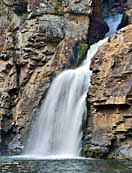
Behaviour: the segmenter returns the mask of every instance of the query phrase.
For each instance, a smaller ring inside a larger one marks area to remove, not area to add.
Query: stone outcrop
[[[127,19],[129,24],[131,23],[132,25],[132,1],[131,0],[127,0],[124,5],[124,9],[126,16]],[[124,20],[124,22],[125,22],[125,21]]]
[[[88,107],[91,111],[88,115],[88,122],[89,122],[86,126],[85,131],[83,147],[83,154],[88,157],[90,156],[94,157],[111,158],[116,158],[120,159],[123,158],[132,159],[132,97],[132,25],[128,25],[119,31],[110,38],[108,42],[100,47],[97,53],[94,57],[91,64],[92,75],[91,84],[88,95],[87,99],[87,103]]]

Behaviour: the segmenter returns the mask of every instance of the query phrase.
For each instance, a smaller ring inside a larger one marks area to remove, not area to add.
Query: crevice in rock
[[[91,16],[90,17],[90,25],[88,34],[87,38],[89,45],[90,45],[100,40],[101,39],[103,39],[105,35],[105,33],[107,33],[109,29],[105,21],[104,20],[102,11],[101,6],[102,6],[102,2],[97,0],[93,1],[93,11]]]
[[[27,13],[27,2],[24,0],[18,0],[16,1],[14,0],[10,2],[5,0],[2,0],[3,3],[6,7],[11,8],[12,8],[12,11],[13,9],[15,13],[19,16],[21,16],[25,13]]]
[[[3,92],[3,103],[6,105],[2,108],[3,110],[3,111],[1,119],[1,132],[0,130],[1,136],[1,144],[0,142],[1,150],[1,154],[3,155],[7,155],[9,150],[8,145],[12,140],[16,134],[16,123],[13,116],[13,109],[16,105],[16,99],[18,96],[19,92],[20,68],[17,61],[18,61],[17,46],[16,30],[14,29],[13,28],[12,37],[12,47],[11,54],[13,61],[12,60],[13,66],[11,67],[15,69],[14,70],[11,74],[15,76],[13,83],[14,83],[14,86],[8,88]],[[5,92],[5,95],[4,93]]]
[[[17,90],[19,87],[20,78],[19,80],[20,77],[20,73],[21,73],[20,67],[17,61],[18,61],[18,57],[19,59],[17,52],[17,45],[16,47],[17,44],[16,31],[15,29],[14,32],[12,36],[13,42],[13,46],[14,50],[13,51],[13,56],[12,54],[13,58],[13,62],[15,66],[16,70],[16,82]]]

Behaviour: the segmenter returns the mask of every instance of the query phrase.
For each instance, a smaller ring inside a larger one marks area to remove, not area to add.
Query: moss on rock
[[[77,65],[80,65],[84,59],[87,53],[88,48],[88,44],[84,42],[81,42],[79,46],[80,47],[80,51],[78,60],[77,61]]]
[[[55,9],[55,14],[60,15],[61,14],[61,10],[62,0],[56,0],[55,2],[55,6],[54,11]]]

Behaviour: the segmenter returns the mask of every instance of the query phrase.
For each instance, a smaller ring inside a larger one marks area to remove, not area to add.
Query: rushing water
[[[82,123],[82,119],[85,112],[85,101],[90,81],[91,72],[89,69],[91,59],[97,51],[99,46],[108,41],[108,37],[92,45],[88,51],[86,60],[82,64],[79,68],[73,70],[69,70],[62,72],[59,76],[55,78],[48,92],[45,100],[41,107],[39,114],[39,117],[32,130],[31,134],[25,153],[27,155],[34,155],[35,157],[40,156],[40,157],[44,156],[45,157],[49,156],[62,157],[62,158],[67,157],[67,158],[72,157],[79,156],[81,148],[81,142],[82,134],[80,129]],[[121,21],[123,15],[119,14],[118,15],[112,16],[106,19],[106,21],[110,29],[106,36],[108,36],[115,32]]]
[[[1,158],[0,161],[0,172],[3,173],[131,173],[132,171],[132,165],[131,161],[124,161],[106,160],[102,160],[82,159],[71,159],[63,160],[65,159],[59,160],[22,160],[17,159]]]
[[[85,82],[87,78],[87,74],[83,70],[83,68],[80,68],[76,70],[69,70],[64,72],[56,78],[51,86],[46,99],[42,107],[38,121],[36,126],[33,132],[33,136],[29,145],[28,152],[34,155],[45,155],[43,156],[52,155],[61,155],[70,157],[79,155],[81,135],[79,133],[82,120],[82,116],[84,112],[85,108],[85,94],[81,94],[86,91],[86,87]]]
[[[3,173],[132,173],[132,165],[131,161],[100,160],[93,159],[75,158],[75,156],[79,156],[81,145],[81,134],[80,129],[83,115],[85,111],[85,102],[86,94],[89,86],[91,71],[90,73],[89,67],[91,59],[97,51],[99,46],[108,40],[108,38],[106,38],[91,46],[87,54],[87,57],[80,67],[74,70],[68,70],[59,75],[53,82],[48,93],[46,98],[41,108],[40,114],[36,123],[32,131],[31,136],[24,155],[11,157],[0,157],[0,172]],[[110,27],[110,31],[105,35],[108,36],[115,32],[121,20],[122,14],[107,18],[107,22]],[[74,159],[64,159],[64,157],[68,158],[70,157],[74,157]]]

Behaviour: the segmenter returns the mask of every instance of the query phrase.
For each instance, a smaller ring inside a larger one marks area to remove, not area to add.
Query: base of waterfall
[[[76,157],[72,155],[51,155],[47,156],[37,155],[17,155],[15,156],[14,156],[9,157],[13,159],[28,160],[60,160],[75,159],[85,159],[87,158],[81,157]],[[91,159],[90,157],[89,159]]]
[[[116,32],[118,27],[121,22],[123,16],[122,14],[118,14],[114,16],[110,16],[105,20],[109,27],[109,31],[104,39],[90,46],[90,49],[88,50],[86,59],[83,62],[78,68],[64,71],[58,76],[54,79],[49,89],[46,97],[42,104],[38,114],[37,120],[33,126],[31,130],[30,136],[26,147],[24,153],[23,157],[28,157],[34,159],[64,159],[75,158],[80,155],[82,144],[82,130],[81,132],[82,124],[82,120],[86,112],[86,99],[88,90],[90,83],[90,79],[91,75],[90,66],[92,57],[95,55],[101,45],[108,41],[109,36]]]
[[[74,159],[54,160],[32,160],[17,158],[0,157],[0,172],[3,173],[118,173],[116,172],[125,173],[132,172],[132,168],[131,163],[130,161],[124,161],[96,159],[87,159],[83,158],[79,159]]]

